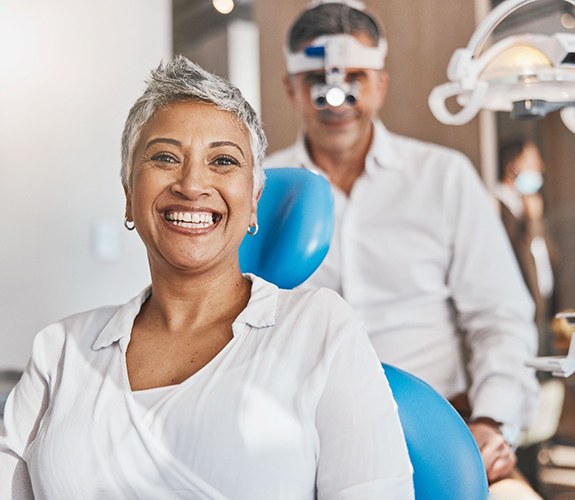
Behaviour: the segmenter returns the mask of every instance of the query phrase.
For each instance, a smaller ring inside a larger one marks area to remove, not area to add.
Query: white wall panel
[[[119,177],[120,161],[120,136],[129,107],[141,91],[149,70],[171,54],[171,2],[167,0],[101,0],[94,2],[75,0],[0,0],[0,368],[23,368],[30,354],[33,336],[42,327],[69,314],[106,304],[123,302],[138,292],[150,279],[143,247],[136,233],[128,233],[123,227],[124,198]]]

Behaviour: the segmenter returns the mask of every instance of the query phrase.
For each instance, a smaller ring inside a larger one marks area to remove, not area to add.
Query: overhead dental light
[[[560,111],[561,117],[567,128],[575,134],[575,33],[557,33],[550,35],[528,33],[506,37],[482,52],[485,42],[499,24],[517,9],[540,0],[505,0],[489,13],[475,31],[466,48],[456,50],[452,56],[447,71],[449,81],[434,88],[429,97],[429,106],[435,117],[444,124],[461,125],[470,121],[482,109],[510,112],[512,119],[526,119],[541,118],[554,111]],[[453,114],[446,108],[446,101],[453,97],[462,108]],[[564,0],[565,2],[575,6],[575,0]]]

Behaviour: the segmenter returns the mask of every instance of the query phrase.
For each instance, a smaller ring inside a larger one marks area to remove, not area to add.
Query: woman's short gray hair
[[[265,180],[263,161],[267,145],[267,140],[257,114],[235,86],[226,80],[208,72],[182,55],[178,55],[166,63],[162,63],[150,74],[145,91],[129,111],[122,136],[121,154],[122,158],[121,177],[125,190],[129,187],[134,149],[143,128],[156,111],[175,101],[194,101],[210,103],[219,109],[231,112],[245,125],[249,133],[253,159],[254,187],[255,192],[262,188]]]

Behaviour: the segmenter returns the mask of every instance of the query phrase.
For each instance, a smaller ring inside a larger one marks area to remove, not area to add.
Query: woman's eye
[[[239,165],[239,162],[234,158],[230,156],[224,155],[223,156],[219,156],[214,159],[212,163],[219,166],[235,166]]]
[[[169,163],[177,163],[178,159],[172,155],[167,153],[159,153],[152,156],[151,160],[158,162]]]

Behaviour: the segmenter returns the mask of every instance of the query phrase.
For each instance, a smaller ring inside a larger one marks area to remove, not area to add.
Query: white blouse
[[[326,289],[286,291],[248,274],[253,283],[250,302],[233,324],[233,339],[208,365],[145,408],[136,401],[128,380],[125,355],[134,319],[151,290],[147,289],[124,306],[104,307],[65,319],[42,330],[35,339],[32,358],[23,377],[6,402],[4,426],[0,433],[0,499],[77,499],[315,499],[413,499],[412,472],[396,406],[375,353],[349,306],[334,293]]]

